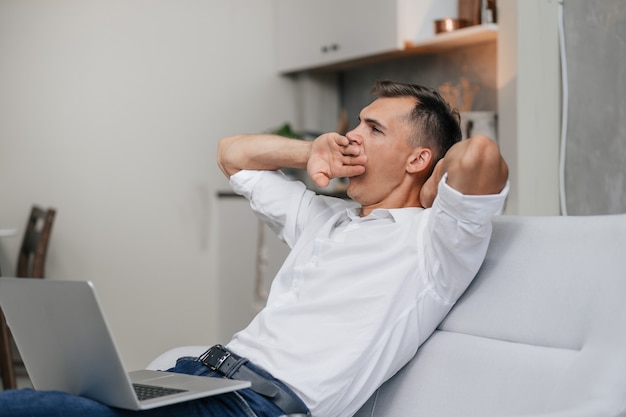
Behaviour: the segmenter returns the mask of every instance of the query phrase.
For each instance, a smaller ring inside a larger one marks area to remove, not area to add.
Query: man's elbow
[[[237,136],[231,136],[223,138],[219,141],[217,151],[217,162],[218,166],[227,178],[229,178],[240,170],[235,164],[233,160],[233,152],[232,147],[233,143],[237,141]]]

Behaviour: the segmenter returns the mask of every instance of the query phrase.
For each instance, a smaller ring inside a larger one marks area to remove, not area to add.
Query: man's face
[[[359,125],[345,135],[348,139],[361,147],[362,151],[368,157],[364,174],[350,178],[350,184],[348,190],[348,195],[363,206],[374,206],[383,205],[384,201],[406,178],[406,164],[413,149],[409,144],[409,140],[412,130],[407,117],[416,104],[416,99],[409,97],[393,98],[379,98],[361,111]]]

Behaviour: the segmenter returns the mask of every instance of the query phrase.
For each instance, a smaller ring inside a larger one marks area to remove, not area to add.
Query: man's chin
[[[358,194],[359,184],[361,183],[360,178],[362,176],[358,176],[354,177],[351,177],[347,180],[349,181],[348,186],[346,192],[349,197],[356,201],[358,201]]]

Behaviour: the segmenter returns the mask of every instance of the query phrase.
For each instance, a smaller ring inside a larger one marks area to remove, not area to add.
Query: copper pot
[[[448,32],[451,32],[458,29],[463,28],[468,26],[468,21],[465,19],[446,18],[442,19],[434,20],[434,26],[436,34]]]

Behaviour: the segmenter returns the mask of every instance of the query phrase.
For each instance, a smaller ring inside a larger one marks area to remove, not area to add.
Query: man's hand
[[[326,187],[332,178],[347,177],[351,177],[363,174],[365,171],[365,165],[367,158],[363,153],[361,147],[354,143],[352,143],[344,136],[334,133],[328,133],[320,136],[313,141],[307,165],[307,172],[312,181],[319,187]]]
[[[486,136],[479,135],[457,143],[450,148],[444,157],[436,165],[432,175],[424,184],[420,192],[420,204],[424,207],[431,207],[437,194],[437,187],[444,174],[448,173],[447,184],[456,190],[467,195],[475,195],[498,194],[504,187],[508,177],[508,167],[501,155],[497,144]]]
[[[361,146],[336,133],[328,133],[320,136],[313,141],[286,138],[274,135],[263,134],[257,135],[240,135],[228,137],[221,140],[218,147],[218,165],[228,178],[243,169],[272,170],[283,168],[307,169],[308,174],[314,183],[321,187],[326,187],[332,178],[359,176],[366,171],[364,165],[367,161],[367,157],[363,154]]]
[[[423,185],[420,191],[419,199],[422,207],[427,208],[431,207],[438,192],[438,185],[444,173],[443,169],[444,159],[440,159],[437,163],[431,175]]]

